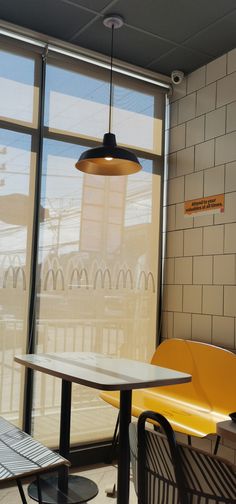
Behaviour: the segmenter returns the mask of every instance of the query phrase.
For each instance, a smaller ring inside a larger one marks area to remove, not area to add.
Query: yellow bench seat
[[[192,382],[185,384],[160,387],[148,389],[134,390],[132,396],[132,415],[138,417],[143,411],[150,410],[163,414],[170,422],[174,430],[191,436],[204,437],[209,434],[215,434],[217,422],[228,420],[230,412],[236,411],[236,354],[215,346],[187,340],[173,339],[163,342],[156,350],[151,361],[152,364],[185,372],[192,374]],[[102,392],[99,396],[114,407],[119,408],[119,392]]]

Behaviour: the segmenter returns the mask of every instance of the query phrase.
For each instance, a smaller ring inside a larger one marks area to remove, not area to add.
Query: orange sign
[[[209,212],[219,213],[224,212],[224,194],[219,194],[221,195],[210,196],[187,201],[185,201],[184,206],[184,213],[187,215],[197,214],[198,213]]]

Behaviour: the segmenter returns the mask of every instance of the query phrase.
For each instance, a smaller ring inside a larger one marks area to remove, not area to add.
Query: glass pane
[[[0,129],[0,259],[0,276],[1,288],[0,292],[1,328],[0,353],[1,390],[0,407],[0,414],[12,420],[16,423],[20,423],[23,403],[23,381],[24,369],[20,366],[13,363],[14,355],[26,353],[27,329],[27,310],[28,302],[31,243],[32,235],[33,206],[34,186],[34,157],[31,152],[31,137],[25,134],[21,134]]]
[[[38,98],[38,89],[34,86],[35,72],[35,60],[27,56],[9,52],[4,50],[0,50],[0,117],[16,123],[26,124],[36,126],[37,118],[36,113]]]
[[[45,140],[44,149],[42,206],[46,209],[40,231],[40,248],[39,265],[41,276],[40,287],[38,295],[37,333],[38,341],[37,352],[74,351],[93,351],[116,356],[124,356],[148,361],[155,347],[156,335],[156,320],[159,223],[160,177],[152,174],[152,161],[140,159],[147,171],[127,177],[103,177],[81,174],[73,166],[84,148],[62,142]],[[117,411],[100,400],[98,391],[73,384],[73,407],[71,439],[72,443],[105,439],[111,436]],[[58,440],[61,381],[37,372],[34,408],[34,434],[46,443],[56,446]],[[47,429],[45,433],[45,416],[47,420]]]
[[[47,69],[46,90],[46,125],[53,131],[60,131],[68,134],[101,141],[104,134],[108,129],[109,105],[109,75],[108,71],[96,68],[96,73],[85,65],[78,67],[73,66],[64,68],[49,64]],[[154,86],[149,89],[143,82],[135,82],[131,79],[115,74],[114,79],[112,116],[112,130],[116,133],[119,144],[143,151],[161,155],[162,149],[162,116],[163,96]]]

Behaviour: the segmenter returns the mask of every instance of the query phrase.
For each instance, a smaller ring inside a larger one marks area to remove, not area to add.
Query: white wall
[[[189,75],[180,86],[176,86],[170,105],[170,134],[169,159],[167,221],[167,241],[164,296],[163,338],[181,337],[207,342],[233,349],[236,347],[235,321],[236,313],[236,49],[235,49]],[[184,201],[196,198],[225,192],[225,212],[220,214],[190,217],[184,216]]]
[[[180,86],[175,87],[170,106],[170,118],[167,193],[167,204],[165,208],[167,220],[166,250],[164,284],[164,305],[162,331],[162,338],[178,337],[206,342],[236,350],[236,120],[236,48],[189,75]],[[184,201],[205,196],[225,193],[225,213],[191,217],[184,216]],[[218,453],[232,461],[236,461],[235,446],[228,442],[223,442]],[[210,450],[211,440],[202,440],[201,447]]]

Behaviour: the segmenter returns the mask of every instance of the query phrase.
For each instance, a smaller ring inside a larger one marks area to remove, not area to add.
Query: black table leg
[[[119,440],[118,472],[117,493],[117,504],[129,504],[129,488],[130,466],[129,434],[129,424],[131,420],[131,410],[132,394],[132,390],[120,391],[120,417]]]
[[[68,470],[67,466],[62,466],[58,471],[58,475],[48,477],[46,476],[41,476],[40,480],[41,484],[42,504],[76,504],[85,503],[95,497],[98,492],[98,487],[93,481],[87,478],[79,476],[68,475]],[[71,405],[71,391],[72,383],[62,379],[61,400],[60,429],[60,436],[59,451],[60,455],[68,459],[69,458],[70,444]],[[38,501],[38,493],[37,482],[32,482],[28,488],[28,493],[31,498]]]

